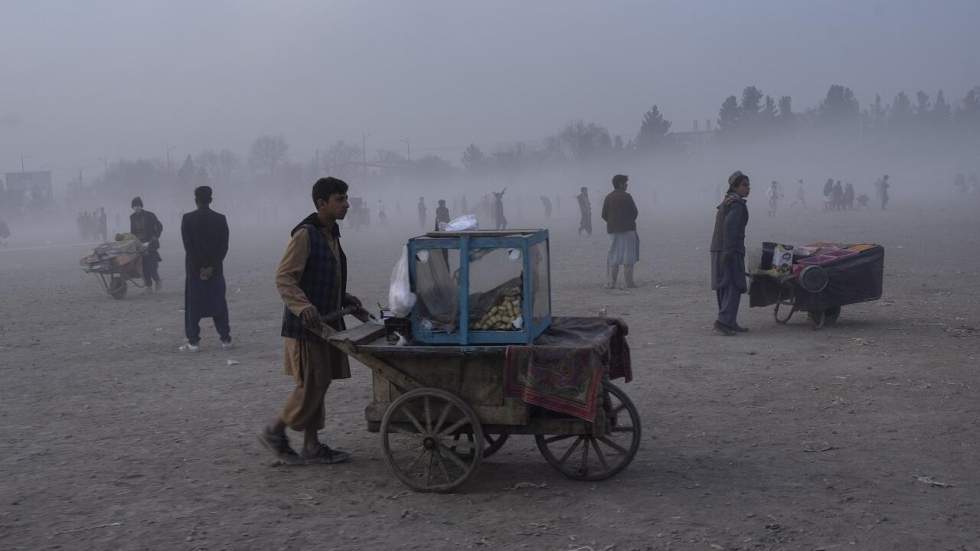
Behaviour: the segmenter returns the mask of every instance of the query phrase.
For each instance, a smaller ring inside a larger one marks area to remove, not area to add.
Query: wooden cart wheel
[[[596,481],[610,478],[628,466],[635,456],[639,448],[641,436],[641,427],[639,413],[627,394],[607,380],[603,384],[602,407],[606,417],[607,426],[605,436],[583,435],[536,435],[535,440],[540,452],[549,463],[567,477],[575,480]]]
[[[407,392],[390,404],[381,421],[380,430],[385,461],[397,478],[414,490],[422,492],[448,492],[462,485],[478,467],[484,455],[484,435],[477,414],[462,399],[449,392],[432,388],[421,388]],[[475,436],[472,440],[453,440],[456,435],[469,433]]]
[[[108,288],[108,292],[112,298],[119,300],[123,299],[126,295],[127,291],[127,281],[119,277],[111,277]]]
[[[838,306],[833,307],[818,311],[809,311],[808,314],[809,319],[814,323],[815,328],[819,329],[825,326],[835,324],[837,321],[841,312],[841,307]]]
[[[485,444],[483,457],[487,458],[491,456],[501,449],[509,437],[510,435],[506,433],[496,434],[491,434],[484,432]],[[466,433],[465,437],[468,441],[467,445],[472,446],[473,437],[471,433]],[[453,449],[456,449],[457,443],[463,435],[458,433],[454,438]]]

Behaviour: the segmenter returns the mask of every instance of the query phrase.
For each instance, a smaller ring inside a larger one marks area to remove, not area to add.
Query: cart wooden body
[[[413,489],[421,491],[449,491],[461,485],[476,469],[482,459],[497,451],[510,435],[534,435],[540,450],[548,462],[569,478],[587,480],[601,480],[617,474],[633,460],[640,442],[640,419],[635,407],[624,392],[607,380],[603,381],[596,418],[591,422],[528,405],[518,398],[505,396],[504,373],[507,346],[398,346],[387,343],[384,326],[365,324],[329,337],[332,344],[372,370],[372,401],[364,411],[369,431],[381,433],[386,459],[394,474]],[[403,450],[409,456],[404,463],[397,456]]]

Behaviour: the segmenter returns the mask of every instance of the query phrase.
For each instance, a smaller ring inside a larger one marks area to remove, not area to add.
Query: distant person
[[[779,189],[778,181],[772,181],[767,193],[769,201],[769,209],[768,214],[770,217],[774,217],[776,213],[780,199],[782,195]]]
[[[551,218],[553,205],[549,197],[543,195],[539,197],[544,209],[545,216],[548,220]]]
[[[748,176],[736,170],[729,178],[729,190],[722,202],[717,206],[713,234],[710,248],[712,289],[716,291],[718,307],[718,316],[714,324],[714,330],[723,335],[731,336],[748,330],[737,323],[737,317],[741,294],[748,290],[745,277],[745,230],[749,216],[745,199],[750,194],[750,181]]]
[[[505,188],[499,192],[492,192],[493,198],[492,212],[496,230],[502,230],[507,228],[508,223],[504,211],[504,206],[502,200],[507,188]]]
[[[103,207],[100,207],[98,213],[98,230],[99,236],[102,242],[108,242],[108,237],[107,216]]]
[[[843,188],[840,181],[838,180],[832,189],[832,194],[831,205],[834,210],[838,210],[842,209],[843,205]]]
[[[194,352],[199,351],[200,333],[200,319],[212,318],[223,348],[229,348],[232,342],[230,332],[228,308],[226,298],[226,284],[223,272],[223,263],[229,247],[229,229],[224,215],[211,210],[212,190],[209,186],[200,186],[194,190],[196,210],[183,215],[181,225],[181,235],[185,251],[185,276],[184,313],[186,344],[180,347],[181,351]]]
[[[980,178],[975,172],[970,174],[969,181],[970,183],[969,188],[971,194],[980,194]]]
[[[890,184],[889,181],[889,177],[886,173],[883,177],[880,184],[879,199],[880,197],[881,210],[886,210],[887,205],[890,198],[889,193]]]
[[[435,231],[443,231],[439,224],[447,224],[451,221],[450,216],[450,212],[444,199],[440,199],[437,206],[435,224]]]
[[[387,216],[384,207],[383,203],[380,199],[378,202],[378,221],[379,225],[383,226],[387,226]]]
[[[844,209],[851,210],[854,208],[855,192],[853,185],[850,182],[845,185],[843,196]]]
[[[336,313],[349,305],[357,308],[353,316],[367,322],[368,315],[357,298],[347,293],[347,259],[339,241],[340,235],[337,222],[344,219],[349,208],[347,183],[335,178],[320,178],[311,189],[316,211],[304,219],[292,230],[290,239],[276,273],[276,286],[284,304],[281,334],[284,339],[284,365],[286,373],[293,377],[295,385],[283,408],[259,435],[259,440],[281,460],[294,463],[334,464],[349,461],[350,453],[330,448],[320,442],[318,434],[325,424],[324,396],[333,380],[351,378],[347,356],[328,342],[326,336],[345,329],[344,319]],[[286,432],[287,427],[304,433],[302,452],[297,454],[290,445]],[[325,320],[320,316],[332,316]]]
[[[10,229],[6,221],[0,218],[0,246],[6,246],[7,242],[11,235]]]
[[[805,209],[807,207],[806,202],[806,193],[804,184],[802,179],[798,180],[797,196],[797,200],[791,206],[799,204]]]
[[[832,208],[833,200],[832,196],[834,187],[834,182],[832,178],[826,181],[823,188],[824,210],[829,210]]]
[[[152,293],[155,285],[156,292],[160,292],[162,288],[162,282],[158,272],[158,265],[162,260],[158,251],[160,246],[159,239],[162,234],[163,226],[154,213],[143,209],[143,200],[139,197],[135,197],[130,203],[134,212],[130,216],[130,232],[146,245],[147,249],[142,258],[143,277],[145,286],[144,293]]]
[[[580,236],[584,230],[590,237],[592,234],[592,214],[591,203],[588,194],[588,188],[583,186],[580,190],[580,193],[576,197],[580,211],[580,223],[578,231]]]
[[[420,227],[425,228],[427,224],[427,208],[425,202],[424,197],[420,197],[417,205],[418,217]]]
[[[632,196],[626,191],[628,186],[628,175],[616,174],[612,180],[613,190],[604,199],[601,216],[607,225],[607,232],[610,236],[611,242],[607,257],[608,289],[616,288],[619,270],[619,266],[623,266],[625,284],[627,288],[635,288],[634,276],[634,266],[639,259],[639,241],[636,229],[636,222],[638,215],[638,210]]]

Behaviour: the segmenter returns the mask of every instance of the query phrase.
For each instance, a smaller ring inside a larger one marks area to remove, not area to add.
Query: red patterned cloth
[[[632,379],[630,353],[626,337],[629,328],[622,320],[606,318],[553,318],[550,328],[530,345],[507,346],[504,379],[506,396],[519,398],[528,404],[591,421],[595,419],[598,395],[603,378],[616,379],[623,378],[627,383]]]

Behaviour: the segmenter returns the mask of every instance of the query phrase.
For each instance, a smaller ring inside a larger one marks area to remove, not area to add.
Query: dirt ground
[[[803,316],[784,327],[773,322],[771,309],[742,309],[741,320],[752,332],[729,339],[711,333],[715,299],[707,287],[707,248],[712,212],[646,208],[640,218],[643,263],[637,270],[640,288],[631,292],[601,290],[606,235],[578,239],[572,212],[552,221],[553,312],[560,315],[596,315],[601,308],[629,322],[635,381],[624,386],[643,416],[643,443],[633,465],[613,479],[595,484],[565,480],[542,459],[530,437],[513,437],[459,492],[450,495],[412,494],[387,471],[377,435],[366,431],[363,411],[369,400],[369,371],[355,363],[353,379],[335,383],[327,395],[327,441],[355,455],[350,465],[306,467],[275,466],[254,435],[279,408],[292,384],[281,368],[280,304],[271,279],[290,225],[264,231],[232,229],[232,249],[226,265],[232,326],[238,348],[222,352],[209,320],[204,323],[202,352],[182,356],[183,255],[173,230],[164,235],[163,294],[111,300],[77,264],[88,246],[13,240],[0,255],[0,549],[544,549],[562,550],[697,549],[980,549],[980,410],[977,357],[980,352],[980,231],[975,205],[917,206],[906,203],[886,212],[789,211],[767,218],[762,197],[752,197],[748,242],[873,241],[886,245],[885,294],[881,301],[845,307],[838,326],[815,332]],[[385,300],[389,273],[409,228],[388,228],[343,236],[351,264],[351,290],[370,304]]]

